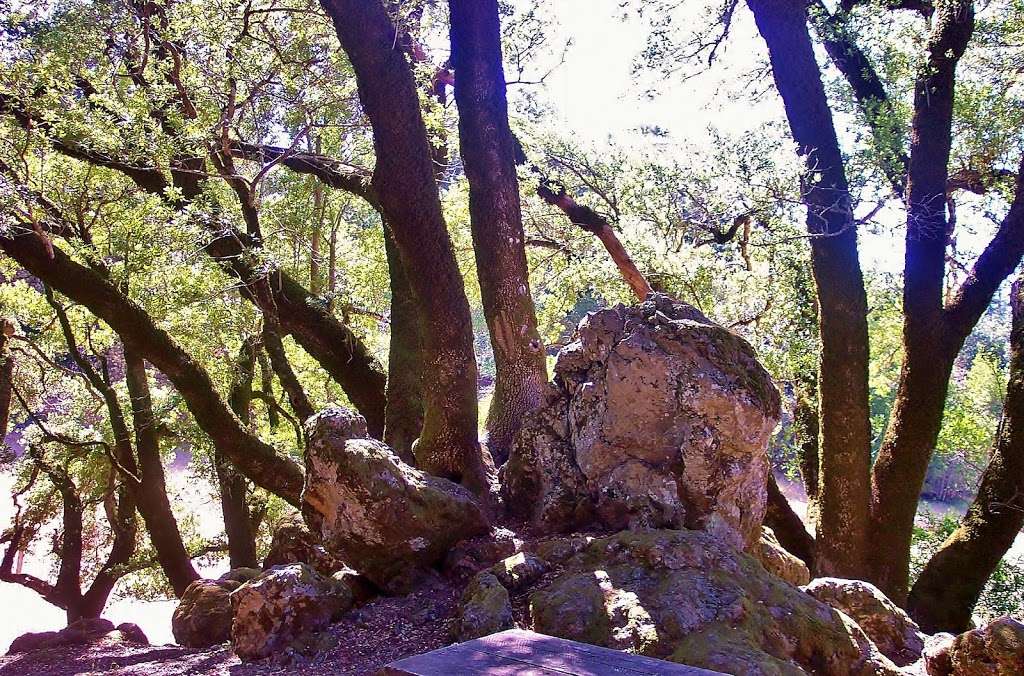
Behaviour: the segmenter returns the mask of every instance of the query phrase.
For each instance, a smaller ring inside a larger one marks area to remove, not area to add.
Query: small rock
[[[462,642],[512,628],[513,624],[512,610],[508,591],[491,572],[483,572],[474,577],[464,592],[459,604],[459,617],[458,640]]]
[[[506,589],[515,592],[521,591],[544,575],[551,568],[545,561],[532,554],[521,552],[499,562],[492,567],[490,571]]]
[[[810,580],[810,571],[803,561],[789,552],[780,544],[771,528],[764,527],[756,552],[757,557],[768,571],[795,586],[800,586],[808,584]]]
[[[868,582],[835,578],[818,578],[802,589],[815,598],[847,614],[860,626],[881,652],[899,666],[906,666],[914,663],[920,658],[924,647],[924,638],[917,625],[905,612],[889,599],[876,587]]]
[[[172,616],[172,632],[176,641],[181,645],[192,648],[205,648],[229,641],[233,615],[229,593],[241,586],[240,582],[232,580],[196,580],[187,587]]]
[[[300,515],[293,515],[283,520],[274,530],[269,551],[263,563],[264,568],[295,563],[304,563],[309,565],[322,575],[328,577],[345,567],[344,563],[329,553],[318,538],[310,530],[303,521]]]
[[[230,596],[234,617],[231,629],[231,640],[236,654],[244,661],[261,659],[289,649],[301,651],[303,645],[320,645],[308,636],[322,629],[353,605],[352,592],[344,583],[323,577],[308,565],[300,563],[270,568],[260,576],[236,589]]]
[[[461,541],[453,546],[446,556],[443,568],[444,572],[451,577],[458,579],[466,579],[483,569],[514,553],[517,545],[513,532],[503,528],[497,528],[483,536]]]
[[[231,581],[243,584],[260,575],[263,571],[257,568],[241,567],[229,571],[218,578],[221,581]]]
[[[127,622],[118,625],[116,629],[120,632],[121,636],[124,641],[141,645],[150,645],[149,639],[141,628],[136,624]]]

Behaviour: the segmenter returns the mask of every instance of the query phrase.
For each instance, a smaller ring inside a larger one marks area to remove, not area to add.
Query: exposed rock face
[[[590,314],[579,326],[576,340],[560,352],[555,368],[555,383],[548,388],[544,405],[527,418],[504,471],[504,487],[509,504],[523,516],[552,533],[583,526],[595,518],[612,529],[647,527],[702,529],[736,546],[751,547],[759,540],[766,502],[767,442],[779,418],[780,398],[767,372],[759,364],[749,343],[707,320],[696,309],[657,294],[631,309],[619,306]]]
[[[345,567],[344,563],[330,554],[315,535],[308,528],[299,515],[294,515],[285,519],[274,531],[269,550],[263,564],[264,568],[295,563],[304,563],[310,566],[323,576],[330,576]]]
[[[339,581],[323,577],[308,565],[299,563],[271,568],[258,577],[235,590],[230,597],[234,613],[231,636],[234,651],[243,660],[261,659],[283,651],[309,633],[318,631],[351,607],[353,602],[351,589]]]
[[[802,589],[812,596],[845,613],[855,620],[882,653],[899,666],[911,665],[920,658],[924,647],[924,636],[915,622],[900,608],[883,594],[877,587],[865,581],[834,578],[818,578]]]
[[[98,642],[115,643],[132,643],[140,645],[149,645],[148,639],[137,625],[130,623],[123,623],[116,627],[108,620],[100,618],[86,618],[74,622],[59,631],[31,632],[23,634],[14,639],[7,654],[11,655],[45,649],[51,649],[72,645],[89,644]]]
[[[928,676],[1007,676],[1024,674],[1024,624],[1004,615],[984,626],[954,637],[944,634],[937,635],[925,651],[925,663]]]
[[[513,624],[512,610],[508,591],[492,573],[485,571],[474,577],[467,587],[460,601],[459,612],[459,627],[457,639],[463,641],[474,639],[511,628]]]
[[[234,590],[241,586],[242,582],[230,579],[212,580],[204,580],[193,581],[186,589],[172,616],[172,632],[176,641],[181,645],[192,648],[205,648],[229,641],[233,614],[229,594]]]
[[[535,589],[527,598],[534,631],[729,673],[752,675],[817,673],[839,676],[851,674],[897,674],[899,669],[880,652],[849,617],[768,573],[754,558],[705,533],[694,531],[653,530],[624,532],[593,540],[584,550],[567,560],[554,580]]]
[[[756,553],[758,558],[767,571],[796,586],[806,585],[810,580],[810,572],[806,564],[800,559],[789,552],[780,544],[771,528],[764,527]]]
[[[384,444],[365,437],[365,424],[360,416],[344,409],[331,407],[305,422],[308,441],[306,484],[303,494],[303,515],[314,534],[318,534],[327,550],[350,565],[381,588],[396,592],[407,591],[421,578],[425,570],[442,562],[453,544],[489,531],[487,521],[471,493],[462,487],[447,480],[430,476],[404,463]]]

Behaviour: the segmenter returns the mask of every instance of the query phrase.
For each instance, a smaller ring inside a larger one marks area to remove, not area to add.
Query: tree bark
[[[959,633],[972,629],[972,611],[986,583],[1024,525],[1024,277],[1018,277],[1011,290],[1012,326],[1010,341],[1010,371],[1002,419],[988,465],[983,473],[977,495],[957,528],[925,566],[909,595],[908,610],[926,633],[948,632]]]
[[[473,350],[473,333],[468,302],[442,213],[427,134],[421,114],[415,81],[410,66],[396,46],[396,29],[379,0],[322,0],[323,7],[332,19],[340,41],[354,69],[363,108],[371,124],[377,161],[373,176],[373,184],[417,302],[422,330],[423,362],[432,386],[426,388],[424,425],[414,451],[420,467],[430,473],[465,483],[480,493],[489,489],[477,435],[476,366]]]
[[[30,231],[0,235],[0,247],[25,269],[69,298],[83,305],[105,322],[148,361],[165,374],[182,396],[200,427],[236,466],[255,483],[280,496],[295,506],[299,506],[303,480],[302,472],[294,462],[277,455],[276,450],[245,429],[220,397],[205,369],[181,348],[164,330],[160,329],[142,308],[122,294],[99,274],[75,262],[54,245],[51,251]]]
[[[301,423],[314,415],[315,410],[293,369],[285,351],[280,335],[265,321],[262,335],[265,348],[273,370],[277,376],[293,410]]]
[[[220,500],[228,546],[230,568],[258,568],[255,535],[247,498],[247,484],[245,477],[236,472],[227,459],[215,449],[214,464],[219,486]],[[253,397],[252,385],[255,373],[259,342],[250,336],[243,341],[235,365],[235,373],[229,397],[229,405],[242,424],[247,427],[251,426],[251,405]]]
[[[423,376],[423,357],[421,351],[421,331],[415,299],[407,278],[390,230],[386,225],[383,232],[390,280],[391,302],[386,415],[384,440],[405,462],[415,465],[415,459],[412,448],[422,429],[424,411]]]
[[[452,59],[455,72],[455,97],[459,111],[460,149],[469,185],[469,200],[472,234],[483,307],[496,366],[496,385],[485,424],[487,446],[497,465],[504,463],[524,416],[539,405],[547,379],[545,358],[529,284],[513,137],[509,127],[497,0],[450,0]]]
[[[0,321],[0,365],[0,447],[2,447],[8,430],[15,361],[10,351],[8,343],[10,336],[14,334],[14,323],[3,317]]]
[[[180,598],[189,584],[200,577],[193,566],[168,499],[163,464],[145,364],[141,354],[126,344],[124,350],[126,384],[129,393],[135,432],[135,442],[138,458],[138,474],[140,481],[136,495],[139,511],[143,518],[158,561],[176,595]]]
[[[903,340],[904,354],[898,388],[886,434],[874,466],[871,506],[873,557],[871,563],[871,580],[896,603],[905,605],[907,598],[911,537],[920,494],[931,455],[940,431],[949,379],[955,358],[967,335],[949,329],[943,305],[946,249],[949,236],[946,205],[956,66],[973,32],[973,3],[959,1],[938,4],[928,45],[928,59],[915,85],[908,184],[908,205],[903,301],[904,317]]]
[[[807,168],[802,187],[811,246],[812,265],[819,303],[819,333],[821,342],[819,397],[821,434],[820,463],[821,498],[816,557],[817,573],[862,579],[867,571],[868,502],[870,493],[870,419],[868,385],[868,340],[866,295],[858,256],[857,235],[842,157],[808,29],[805,3],[798,0],[747,0],[759,30],[768,47],[775,82],[784,103],[792,134]]]

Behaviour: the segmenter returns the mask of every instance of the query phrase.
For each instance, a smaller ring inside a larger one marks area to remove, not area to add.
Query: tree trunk
[[[417,302],[421,326],[423,363],[430,386],[426,388],[424,425],[414,451],[420,467],[430,473],[465,483],[480,493],[489,489],[477,435],[476,365],[473,350],[473,333],[468,301],[442,213],[427,134],[421,114],[416,85],[411,68],[396,46],[396,30],[379,0],[322,0],[322,5],[332,19],[342,46],[354,69],[362,105],[372,127],[377,161],[372,179],[387,223],[392,229],[401,260]]]
[[[288,359],[280,335],[265,321],[262,335],[265,348],[273,370],[277,376],[293,410],[301,423],[316,413]]]
[[[199,426],[235,465],[258,485],[277,494],[295,506],[299,506],[303,480],[302,472],[294,462],[277,454],[274,448],[246,430],[218,394],[208,373],[163,330],[159,328],[148,314],[97,273],[75,262],[54,244],[51,250],[32,231],[0,236],[0,247],[25,269],[69,298],[83,305],[105,322],[141,355],[167,376],[183,398]]]
[[[247,499],[247,483],[244,477],[235,471],[226,458],[215,449],[214,462],[220,493],[220,500],[228,545],[230,568],[257,567],[255,535]],[[254,337],[243,340],[235,366],[235,372],[228,403],[244,426],[251,427],[251,405],[253,397],[252,385],[254,377],[259,343]]]
[[[908,205],[903,301],[904,317],[903,343],[904,355],[898,389],[886,434],[874,467],[871,505],[873,558],[870,579],[897,604],[905,604],[907,597],[911,538],[921,490],[931,455],[940,431],[949,379],[955,358],[967,335],[950,329],[944,309],[945,254],[949,235],[946,204],[956,65],[973,32],[973,3],[959,1],[938,4],[928,47],[929,58],[916,82],[908,180]]]
[[[124,351],[126,384],[131,401],[140,484],[136,493],[138,508],[145,524],[158,561],[176,595],[180,598],[189,584],[200,577],[194,568],[181,536],[177,522],[168,499],[164,472],[145,363],[140,353],[125,344]]]
[[[802,187],[811,246],[812,265],[819,304],[819,332],[821,343],[819,395],[821,438],[820,479],[821,495],[816,556],[817,573],[862,579],[866,573],[868,502],[870,494],[870,419],[868,385],[868,341],[866,297],[858,255],[857,234],[842,157],[807,26],[806,4],[798,0],[747,0],[759,30],[768,47],[775,82],[783,100],[792,134],[807,167]]]
[[[385,248],[390,278],[391,301],[386,418],[384,440],[405,462],[415,465],[412,448],[421,431],[423,423],[423,356],[421,352],[420,326],[415,300],[390,231],[385,224],[384,231]]]
[[[1011,291],[1012,320],[1010,373],[1002,419],[988,465],[983,473],[977,495],[957,528],[927,564],[909,594],[908,609],[926,633],[946,632],[960,633],[972,628],[972,611],[986,583],[1024,525],[1024,277],[1018,277]]]
[[[452,59],[455,71],[455,97],[459,111],[460,147],[468,182],[472,234],[483,307],[496,366],[496,383],[485,425],[487,446],[497,465],[504,462],[524,416],[538,406],[547,380],[545,358],[530,290],[515,159],[515,147],[508,121],[505,80],[502,63],[500,24],[497,0],[450,0]]]
[[[8,430],[15,361],[10,351],[8,343],[9,337],[14,334],[14,323],[5,318],[0,320],[0,364],[0,447],[2,447]]]
[[[800,518],[793,510],[788,500],[780,490],[773,474],[769,471],[768,482],[768,499],[767,510],[764,523],[773,530],[780,543],[785,549],[799,558],[807,565],[810,570],[815,570],[815,539],[807,530]]]

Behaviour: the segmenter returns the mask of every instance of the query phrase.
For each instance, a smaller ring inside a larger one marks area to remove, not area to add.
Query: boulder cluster
[[[506,516],[456,483],[421,472],[367,433],[365,421],[356,413],[334,406],[306,420],[306,480],[301,513],[278,525],[263,570],[236,570],[217,580],[198,580],[188,587],[173,617],[174,638],[183,645],[202,649],[228,641],[244,661],[321,650],[333,641],[325,629],[340,616],[382,594],[401,595],[437,580],[463,588],[453,640],[468,640],[515,627],[727,673],[762,674],[997,676],[1024,673],[1024,625],[1007,617],[961,635],[926,636],[902,610],[866,581],[813,578],[804,562],[785,550],[763,522],[766,508],[767,446],[780,417],[780,396],[749,344],[688,306],[657,294],[638,306],[610,308],[590,314],[578,327],[576,339],[560,352],[543,405],[528,415],[498,478]]]

